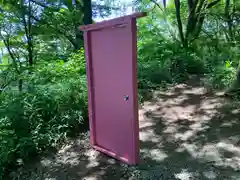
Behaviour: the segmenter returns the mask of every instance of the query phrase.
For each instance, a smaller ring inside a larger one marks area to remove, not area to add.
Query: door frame
[[[138,77],[137,70],[137,37],[136,33],[137,29],[136,24],[136,19],[142,17],[146,16],[146,13],[143,12],[139,13],[135,13],[131,15],[121,17],[110,20],[88,25],[82,26],[81,25],[80,30],[84,31],[84,41],[85,51],[86,63],[87,75],[88,97],[88,110],[90,130],[90,142],[93,148],[123,162],[133,165],[139,163],[139,132],[138,109],[138,92],[137,75]],[[132,82],[133,92],[134,98],[133,96],[134,105],[133,103],[134,109],[133,118],[131,124],[133,128],[132,141],[132,146],[134,150],[133,154],[127,159],[98,145],[96,141],[96,127],[95,120],[96,122],[95,109],[94,85],[93,66],[92,56],[91,33],[92,31],[116,26],[120,26],[123,25],[128,25],[131,29],[131,37],[132,37],[130,42],[132,47],[132,61],[131,61],[133,69],[132,70]]]

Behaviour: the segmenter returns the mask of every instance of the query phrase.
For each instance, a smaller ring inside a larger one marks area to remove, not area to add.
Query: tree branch
[[[41,2],[35,0],[31,0],[29,1],[44,8],[46,8],[51,9],[55,11],[59,11],[61,9],[59,8],[54,7],[52,6],[48,6],[45,4]]]
[[[0,86],[0,93],[2,93],[7,86],[11,84],[12,81],[13,83],[13,80],[9,80],[9,81],[5,83]]]
[[[207,5],[207,9],[208,9],[214,6],[220,2],[220,0],[216,0],[212,2]]]
[[[75,47],[77,46],[75,41],[74,38],[73,38],[65,33],[66,32],[63,32],[49,24],[49,23],[46,22],[45,24],[52,29],[58,33],[62,35]],[[38,22],[41,22],[41,20],[32,15],[31,14],[31,18]]]
[[[149,0],[155,4],[155,6],[156,6],[162,10],[163,11],[162,7],[154,0]]]
[[[5,46],[7,49],[9,54],[12,59],[13,63],[18,74],[20,74],[20,71],[19,71],[17,66],[16,59],[13,52],[12,52],[10,48],[10,44],[8,38],[7,40],[2,37],[2,34],[1,36],[2,38]]]
[[[196,13],[198,16],[202,8],[205,1],[206,0],[200,0],[199,4],[196,11]]]

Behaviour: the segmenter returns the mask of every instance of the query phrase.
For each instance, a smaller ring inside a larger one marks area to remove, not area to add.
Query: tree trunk
[[[82,44],[83,44],[83,33],[79,30],[79,26],[77,25],[75,28],[75,35],[76,33],[75,39],[76,37],[75,42],[76,42],[74,48],[75,50],[79,50],[80,49]]]
[[[84,25],[91,24],[92,24],[93,20],[92,22],[92,5],[91,0],[83,0],[83,2],[84,6],[83,4],[84,20],[83,18]]]
[[[197,22],[196,13],[197,2],[193,0],[188,0],[188,18],[186,31],[185,36],[185,45],[189,46],[188,45],[188,42],[192,40],[193,36],[192,38],[193,34],[192,33],[194,32],[196,25]]]
[[[227,22],[229,36],[231,41],[233,41],[234,37],[233,39],[233,34],[232,27],[233,25],[230,13],[229,10],[230,12],[230,0],[226,0],[225,7],[225,15]]]
[[[28,2],[28,9],[27,13],[24,5],[24,1],[21,1],[22,11],[22,21],[24,26],[26,38],[27,38],[27,46],[28,56],[28,60],[29,66],[32,66],[33,64],[33,45],[32,38],[33,40],[32,31],[31,12],[31,1]],[[26,19],[25,15],[26,17],[27,15],[27,21]]]
[[[23,80],[21,79],[19,79],[18,84],[18,88],[20,92],[22,91],[23,87]]]
[[[91,0],[83,0],[83,7],[80,2],[76,1],[75,5],[77,10],[79,11],[83,11],[84,15],[83,19],[83,23],[84,25],[91,24],[92,24],[93,20],[92,22],[92,5]],[[83,34],[79,29],[79,25],[81,24],[77,23],[75,25],[75,39],[74,48],[75,50],[79,50],[81,47],[83,43]]]
[[[28,5],[28,38],[27,36],[28,40],[28,45],[29,61],[29,65],[32,66],[33,64],[33,44],[32,40],[33,40],[32,32],[32,28],[31,15],[31,3],[29,0]]]
[[[180,5],[180,0],[174,0],[176,11],[176,15],[178,26],[179,34],[182,44],[185,48],[186,44],[185,43],[185,39],[184,37],[182,24],[180,10],[181,6]]]
[[[183,47],[188,48],[189,44],[193,41],[199,37],[200,31],[201,33],[203,23],[205,18],[206,12],[206,10],[214,6],[220,2],[220,0],[216,0],[209,3],[208,2],[207,0],[188,0],[188,18],[186,27],[186,31],[187,32],[183,33],[183,27],[181,18],[181,14],[180,10],[181,8],[181,4],[180,0],[174,0],[176,11],[176,16],[178,27],[179,34],[181,42],[183,46]],[[231,0],[227,0],[225,1],[229,1]],[[185,33],[185,37],[184,35]]]
[[[239,62],[237,72],[237,79],[236,77],[238,85],[240,85],[240,59]]]

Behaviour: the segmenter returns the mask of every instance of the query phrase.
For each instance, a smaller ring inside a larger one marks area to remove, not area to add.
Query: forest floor
[[[235,180],[240,179],[240,106],[222,96],[223,92],[215,92],[208,90],[197,78],[193,78],[185,83],[173,86],[164,91],[157,91],[153,92],[153,98],[149,101],[145,101],[139,111],[140,127],[141,163],[134,167],[125,165],[92,149],[89,145],[88,134],[82,135],[77,139],[71,140],[60,149],[56,154],[44,157],[37,163],[33,165],[27,166],[16,174],[20,179],[49,180],[154,180]]]

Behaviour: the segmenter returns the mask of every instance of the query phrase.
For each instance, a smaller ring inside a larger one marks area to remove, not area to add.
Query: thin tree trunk
[[[32,29],[31,18],[31,3],[29,0],[28,5],[28,10],[27,14],[25,8],[24,3],[24,1],[22,0],[21,2],[22,10],[23,8],[22,13],[22,21],[24,26],[26,38],[27,38],[27,44],[28,58],[28,62],[30,67],[33,66],[33,45],[32,38],[33,40],[31,29]],[[27,15],[28,19],[26,22],[26,18],[25,16]]]
[[[197,21],[195,13],[196,11],[197,2],[192,0],[188,0],[188,18],[186,31],[185,38],[185,44],[188,44],[189,40],[190,42],[192,38],[192,33],[194,30],[196,26]]]
[[[83,21],[85,25],[90,24],[92,24],[93,20],[92,22],[92,4],[91,0],[83,0],[83,5],[84,3],[83,7],[84,17]]]
[[[75,50],[79,50],[83,44],[83,34],[79,29],[79,25],[81,24],[77,23],[75,25]],[[90,2],[90,4],[86,4],[85,3],[83,7],[82,4],[80,2],[76,1],[76,5],[75,3],[77,11],[84,11],[84,18],[86,22],[87,20],[86,16],[85,18],[86,9],[85,5],[86,5],[90,6],[88,10],[91,9],[91,12],[90,17],[87,18],[90,18],[92,21],[92,15],[91,2],[92,1],[88,1],[88,3]],[[90,25],[92,22],[91,20]],[[85,22],[84,23],[85,25]]]
[[[239,86],[240,84],[240,59],[239,62],[237,72],[237,80]]]
[[[230,13],[229,10],[230,12],[230,0],[226,0],[225,7],[225,15],[227,22],[228,30],[231,41],[233,41],[234,38],[233,37],[232,27],[233,25]]]
[[[185,48],[186,44],[185,43],[185,39],[184,37],[182,24],[180,10],[181,6],[180,4],[180,0],[174,0],[176,11],[176,15],[178,26],[179,34],[182,44]]]
[[[18,86],[19,91],[21,92],[23,88],[23,80],[21,79],[19,79]]]
[[[20,70],[18,68],[17,60],[16,56],[15,56],[13,51],[11,50],[10,45],[9,39],[7,39],[7,40],[3,38],[3,40],[5,47],[6,47],[9,54],[12,60],[12,62],[17,73],[20,74]]]
[[[196,25],[193,36],[195,40],[196,39],[199,37],[199,36],[202,29],[203,23],[204,23],[205,15],[203,14],[201,15],[200,15],[199,19]]]
[[[33,44],[32,39],[33,41],[32,33],[32,29],[31,14],[31,3],[29,0],[28,5],[28,44],[29,60],[29,65],[32,66],[33,66]]]
[[[77,25],[76,24],[75,31],[76,36],[75,39],[76,37],[75,43],[76,41],[74,48],[75,50],[79,50],[80,49],[82,44],[83,44],[83,33],[79,30],[79,26]]]
[[[83,0],[83,6],[79,3],[81,2],[76,1],[76,9],[79,10],[83,11],[84,15],[83,20],[83,24],[85,25],[92,24],[93,20],[92,22],[92,5],[91,0]],[[76,23],[75,26],[75,37],[74,48],[75,50],[79,50],[80,49],[82,44],[83,44],[83,34],[79,29],[79,25],[81,24]]]

